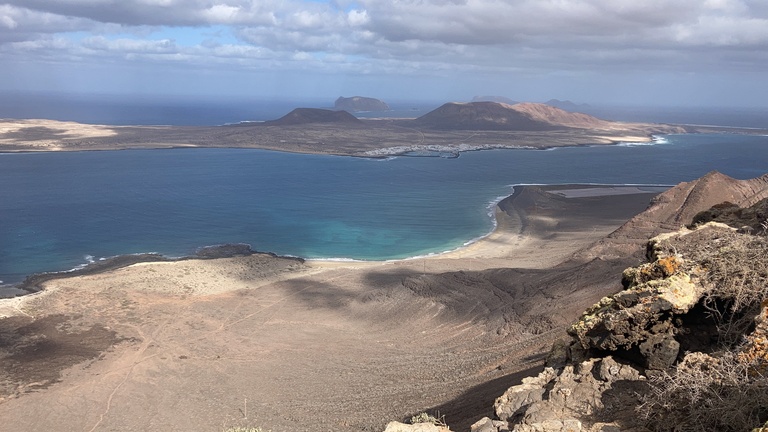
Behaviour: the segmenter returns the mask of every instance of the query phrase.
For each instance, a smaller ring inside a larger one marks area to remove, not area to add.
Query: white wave
[[[310,261],[322,261],[343,262],[368,262],[368,260],[357,259],[340,257],[335,257],[337,258],[309,258],[305,260]],[[293,256],[289,255],[281,255],[285,257],[300,258],[300,257]]]
[[[665,136],[655,135],[651,135],[651,141],[635,142],[620,142],[614,145],[621,147],[649,146],[669,144],[670,142]]]
[[[242,125],[253,124],[264,123],[264,121],[252,120],[243,120],[243,121],[227,123],[225,123],[221,126],[231,126]]]
[[[650,142],[620,142],[616,144],[614,144],[618,147],[633,147],[650,146],[654,146],[658,144],[652,141],[648,141]]]
[[[361,158],[368,161],[379,162],[384,162],[391,161],[399,158],[397,157],[399,156],[389,156],[385,157],[367,157]]]

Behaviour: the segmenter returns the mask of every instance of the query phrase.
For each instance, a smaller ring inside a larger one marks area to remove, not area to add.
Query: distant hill
[[[338,110],[345,110],[350,112],[369,111],[385,111],[390,109],[388,105],[382,101],[378,99],[367,97],[356,96],[348,98],[340,97],[336,100],[334,106]]]
[[[555,99],[551,99],[544,104],[554,107],[562,109],[567,111],[574,112],[578,112],[591,107],[587,104],[577,104],[569,100],[564,100],[566,101]]]
[[[471,102],[492,102],[503,103],[511,105],[517,104],[519,102],[503,96],[474,96]]]
[[[585,114],[568,112],[545,104],[533,103],[519,103],[514,105],[492,102],[471,102],[469,103],[448,103],[414,120],[419,126],[436,129],[449,130],[499,130],[536,131],[553,130],[567,128],[580,128],[589,129],[609,127],[612,123]]]
[[[340,111],[324,109],[310,108],[297,108],[279,119],[263,122],[264,125],[284,126],[308,124],[315,123],[335,123],[350,124],[354,125],[363,123],[347,111]]]

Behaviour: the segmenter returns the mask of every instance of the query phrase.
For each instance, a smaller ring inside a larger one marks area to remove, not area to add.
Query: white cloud
[[[122,53],[131,53],[174,54],[178,53],[178,49],[173,41],[167,39],[157,40],[147,40],[125,39],[125,38],[110,40],[100,36],[84,39],[81,45],[85,48],[93,50],[117,52]]]
[[[368,24],[370,20],[366,11],[364,10],[352,10],[348,12],[347,17],[348,21],[351,26],[362,26]]]
[[[6,58],[74,58],[82,62],[130,58],[135,62],[230,65],[234,68],[286,68],[311,65],[318,72],[417,74],[484,73],[576,74],[645,69],[692,73],[704,67],[710,70],[768,70],[768,0],[755,0],[339,0],[329,3],[293,0],[0,0],[0,52]],[[200,37],[187,41],[163,34],[163,28],[200,29]],[[226,28],[227,38],[204,36],[212,28]],[[58,55],[52,47],[55,40],[60,46]]]
[[[241,10],[241,8],[237,6],[232,6],[224,4],[216,4],[202,12],[204,16],[214,23],[226,23],[233,22]]]

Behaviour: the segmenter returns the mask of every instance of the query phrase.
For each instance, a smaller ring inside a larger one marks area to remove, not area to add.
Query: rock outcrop
[[[768,198],[764,198],[751,207],[745,208],[730,202],[724,202],[715,206],[708,210],[699,213],[693,217],[692,225],[696,225],[713,221],[723,223],[748,233],[765,233],[768,229]]]
[[[697,227],[654,237],[648,244],[648,263],[626,270],[621,277],[625,290],[604,298],[587,311],[567,330],[573,340],[556,344],[547,360],[548,366],[539,376],[524,379],[522,384],[512,387],[495,401],[497,426],[487,432],[505,431],[519,432],[550,431],[743,430],[763,424],[768,418],[768,340],[768,286],[768,237],[745,234],[723,224],[711,222]]]
[[[503,426],[490,431],[507,430],[515,432],[569,431],[576,432],[584,430],[607,431],[616,426],[609,422],[601,421],[605,410],[610,409],[614,414],[633,415],[634,406],[625,402],[634,398],[634,393],[643,387],[645,379],[637,368],[621,363],[609,356],[604,358],[593,358],[574,365],[568,365],[558,371],[550,366],[537,376],[524,379],[522,384],[511,388],[496,400],[494,407],[496,416],[506,422]]]
[[[338,110],[343,110],[351,112],[372,111],[386,111],[391,108],[384,102],[378,99],[367,97],[355,96],[350,98],[340,97],[334,102],[334,108]]]

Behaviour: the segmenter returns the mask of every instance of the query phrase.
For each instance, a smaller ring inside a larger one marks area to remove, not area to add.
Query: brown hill
[[[446,104],[414,120],[419,126],[436,129],[451,130],[503,130],[526,131],[541,131],[571,128],[582,128],[586,129],[605,128],[609,127],[611,123],[585,114],[569,112],[543,104],[533,103],[520,103],[513,105],[494,102],[481,102],[459,103],[452,102]]]
[[[638,253],[649,238],[662,233],[676,231],[692,222],[696,215],[717,205],[727,202],[743,207],[749,207],[768,197],[768,174],[750,180],[736,180],[715,170],[696,180],[682,183],[659,195],[653,200],[647,210],[634,217],[605,239],[594,245],[584,256],[592,258],[599,256],[618,256]]]
[[[528,116],[532,119],[554,125],[575,128],[593,129],[594,128],[606,128],[611,126],[612,122],[600,119],[583,113],[571,112],[550,105],[537,103],[520,103],[512,106],[513,109]]]
[[[323,109],[309,108],[297,108],[284,116],[276,120],[263,122],[264,125],[283,126],[287,126],[317,123],[336,123],[358,125],[363,123],[351,114],[345,111],[339,111]]]

